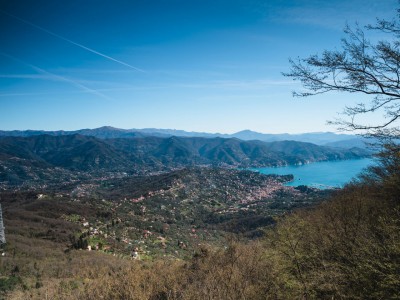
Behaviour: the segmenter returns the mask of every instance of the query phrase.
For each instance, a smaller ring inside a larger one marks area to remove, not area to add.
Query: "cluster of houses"
[[[166,245],[174,246],[181,249],[185,249],[209,237],[193,227],[179,228],[168,225],[166,221],[179,222],[186,225],[184,218],[196,218],[196,204],[204,205],[207,211],[219,214],[231,214],[252,209],[259,205],[260,200],[274,199],[276,192],[283,191],[293,195],[300,192],[291,187],[285,187],[279,179],[239,174],[237,170],[227,170],[218,178],[219,172],[207,171],[211,173],[201,173],[198,177],[194,175],[187,178],[175,179],[169,183],[169,187],[145,192],[140,196],[131,197],[124,195],[118,200],[102,200],[105,209],[111,213],[112,218],[103,222],[97,221],[92,223],[82,218],[79,221],[89,238],[96,240],[102,239],[106,243],[126,252],[129,248],[132,259],[139,259],[139,254],[147,250],[164,249],[166,254],[170,248]],[[95,185],[80,185],[74,192],[74,196],[82,196],[95,187]],[[91,243],[89,250],[106,249],[96,244]],[[158,223],[153,229],[151,222]]]

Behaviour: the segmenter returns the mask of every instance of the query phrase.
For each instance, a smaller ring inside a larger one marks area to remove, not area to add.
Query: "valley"
[[[263,228],[274,224],[279,216],[295,208],[314,205],[332,192],[298,188],[286,187],[282,184],[290,180],[291,176],[262,175],[253,172],[216,168],[189,168],[158,175],[142,177],[133,177],[95,181],[73,185],[33,190],[29,192],[3,192],[1,196],[8,237],[11,241],[24,231],[21,227],[21,222],[27,225],[22,228],[31,228],[24,235],[38,237],[56,242],[64,231],[63,246],[69,249],[78,248],[86,249],[89,244],[94,249],[100,245],[100,250],[128,255],[133,247],[138,247],[143,255],[154,258],[160,255],[176,257],[189,257],[195,248],[201,243],[221,245],[229,233],[239,234],[246,238],[255,238],[263,235]],[[65,233],[65,228],[75,228],[76,232]],[[32,231],[31,221],[37,229]],[[31,218],[21,217],[31,215]]]
[[[285,256],[287,244],[293,234],[299,242],[310,230],[302,232],[303,218],[296,219],[298,215],[321,211],[325,205],[333,205],[349,192],[353,187],[320,189],[305,185],[289,186],[296,178],[292,175],[267,175],[247,170],[253,168],[303,165],[318,162],[332,162],[370,157],[371,152],[362,148],[336,148],[295,141],[244,141],[236,138],[170,137],[149,136],[118,138],[100,138],[88,135],[44,135],[0,137],[0,199],[4,220],[6,244],[2,245],[0,288],[0,298],[21,299],[28,297],[39,300],[44,296],[69,299],[94,299],[108,294],[110,299],[161,298],[154,295],[175,289],[179,295],[184,295],[183,285],[191,286],[184,298],[193,299],[201,298],[202,289],[195,286],[195,282],[214,285],[217,290],[226,287],[224,294],[231,292],[236,300],[238,281],[252,288],[247,293],[257,299],[261,288],[269,283],[278,284],[294,272],[285,270],[285,265],[292,267],[292,255]],[[217,281],[203,274],[218,274],[216,267],[223,272]],[[133,280],[125,284],[135,289],[124,290],[122,275]],[[354,187],[356,194],[362,185]],[[231,282],[231,271],[236,279]],[[265,259],[265,252],[272,259]],[[311,228],[320,228],[318,223]],[[117,288],[108,287],[110,283]]]
[[[243,168],[294,165],[322,161],[350,159],[365,157],[371,155],[371,151],[360,148],[353,148],[349,149],[320,146],[310,143],[291,141],[264,142],[260,141],[245,141],[234,138],[172,137],[158,137],[154,136],[100,139],[92,136],[74,135],[34,135],[26,137],[9,136],[0,138],[0,188],[4,189],[23,186],[25,188],[40,186],[46,186],[59,183],[72,183],[83,180],[115,178],[130,176],[150,175],[195,166],[208,166],[230,168]]]

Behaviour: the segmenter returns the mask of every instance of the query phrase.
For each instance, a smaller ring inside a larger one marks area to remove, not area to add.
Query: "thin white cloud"
[[[35,28],[51,35],[67,42],[81,48],[90,52],[97,55],[112,61],[127,67],[134,70],[141,72],[145,72],[145,71],[141,69],[122,61],[100,52],[81,44],[62,36],[47,29],[37,25],[31,22],[14,15],[6,12],[2,10],[0,10],[0,12],[6,15],[16,19],[22,22]]]
[[[53,76],[42,74],[0,74],[0,78],[15,79],[30,79],[47,80],[53,80],[54,78]]]
[[[30,92],[26,93],[0,93],[0,97],[13,97],[30,96],[37,96],[52,95],[56,95],[59,93],[53,92],[45,92],[39,93]]]
[[[224,89],[251,90],[262,89],[267,88],[273,86],[290,86],[299,85],[291,80],[282,80],[260,79],[256,79],[252,80],[221,80],[205,82],[197,83],[190,83],[172,84],[165,87],[183,88],[204,89]]]
[[[200,83],[191,83],[167,84],[169,83],[154,85],[142,85],[138,86],[126,85],[120,85],[119,87],[101,88],[95,90],[89,89],[82,90],[78,92],[93,93],[94,90],[96,93],[109,92],[118,92],[141,91],[151,91],[163,89],[181,89],[224,90],[232,90],[251,91],[281,86],[285,87],[297,88],[300,84],[292,81],[282,80],[267,80],[263,79],[261,80],[255,80],[241,81],[237,80],[215,81]],[[41,93],[8,93],[0,94],[1,97],[45,95],[49,95],[56,94],[53,92],[45,92]],[[47,79],[46,76],[40,77],[40,75],[35,79]],[[77,93],[77,91],[67,91],[68,94]],[[51,77],[50,80],[58,80],[58,78]],[[30,76],[23,76],[20,78],[30,78]],[[266,95],[259,95],[263,97]]]
[[[228,89],[251,90],[262,89],[275,86],[293,87],[296,86],[296,87],[301,84],[292,80],[282,80],[260,79],[255,79],[253,80],[221,80],[207,81],[201,82],[201,81],[190,83],[161,83],[157,85],[143,85],[137,86],[127,85],[114,88],[108,88],[96,89],[99,91],[118,91],[141,90],[168,89]]]
[[[374,23],[376,17],[391,18],[396,14],[395,8],[397,4],[397,0],[376,1],[377,0],[356,0],[352,1],[344,0],[340,1],[310,0],[297,2],[297,5],[270,7],[270,10],[266,17],[267,20],[282,23],[291,23],[311,25],[336,30],[342,30],[347,22],[351,24],[358,22],[363,25],[370,23]]]
[[[72,79],[52,73],[41,68],[23,61],[11,55],[1,52],[0,51],[0,55],[2,55],[5,57],[9,58],[18,62],[31,68],[37,72],[41,75],[40,79],[44,79],[56,81],[61,82],[65,82],[69,83],[82,90],[93,94],[103,98],[106,99],[110,100],[111,99],[107,96],[96,90],[90,88]],[[30,76],[30,78],[34,78],[37,79],[38,77],[34,77]]]

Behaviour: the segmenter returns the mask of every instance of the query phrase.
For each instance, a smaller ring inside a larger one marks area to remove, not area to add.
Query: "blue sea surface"
[[[251,168],[250,170],[262,173],[263,174],[276,174],[281,175],[294,174],[294,180],[285,185],[294,186],[305,185],[319,188],[342,187],[349,182],[355,177],[364,169],[374,163],[373,159],[365,158],[361,159],[334,161],[328,161],[295,166],[272,167],[260,168]]]

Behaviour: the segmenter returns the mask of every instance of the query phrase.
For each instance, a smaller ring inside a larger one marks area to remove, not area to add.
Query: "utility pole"
[[[3,220],[1,204],[0,205],[0,246],[6,243],[4,227]]]

